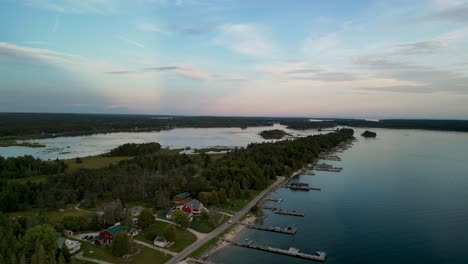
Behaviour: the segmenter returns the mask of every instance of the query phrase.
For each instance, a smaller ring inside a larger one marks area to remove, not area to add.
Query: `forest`
[[[280,139],[289,134],[287,133],[283,130],[278,129],[274,129],[272,130],[266,130],[262,131],[259,133],[262,138],[267,139]]]
[[[65,205],[75,203],[84,199],[88,201],[120,199],[124,203],[134,201],[163,199],[184,191],[188,191],[196,196],[201,192],[210,192],[223,189],[228,197],[221,197],[221,200],[240,198],[249,194],[249,190],[260,190],[265,188],[276,175],[288,175],[305,164],[312,162],[321,150],[332,147],[340,142],[353,137],[353,129],[343,129],[339,132],[271,143],[251,144],[246,148],[236,149],[217,159],[213,159],[210,155],[204,154],[188,155],[165,149],[154,148],[152,152],[148,152],[148,145],[144,144],[131,150],[132,154],[139,153],[132,159],[122,161],[115,165],[100,169],[80,169],[76,171],[48,175],[45,182],[30,182],[22,183],[9,181],[3,178],[0,182],[0,210],[6,212],[27,210],[33,208],[61,208]],[[160,202],[161,207],[167,206],[167,202]]]
[[[418,129],[452,131],[468,131],[468,121],[462,120],[411,120],[393,119],[381,120],[377,122],[360,119],[322,119],[322,121],[310,121],[310,118],[263,117],[226,117],[204,116],[168,116],[144,115],[74,114],[9,113],[0,113],[0,139],[10,145],[20,144],[10,140],[37,138],[42,138],[62,136],[75,136],[102,133],[156,131],[187,127],[198,128],[235,127],[244,129],[248,127],[271,126],[275,123],[280,123],[290,129],[298,130],[331,128],[337,126],[406,129]]]

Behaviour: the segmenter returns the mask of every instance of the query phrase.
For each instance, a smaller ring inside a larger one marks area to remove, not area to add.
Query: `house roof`
[[[182,193],[181,193],[174,196],[174,198],[184,199],[188,197],[190,197],[190,193],[186,192]]]
[[[135,212],[140,212],[145,208],[141,206],[136,206],[134,207],[133,207],[130,209],[132,213]]]
[[[121,232],[127,232],[128,228],[122,225],[118,224],[119,225],[115,225],[111,227],[110,227],[107,229],[106,230],[114,236],[118,233]]]
[[[165,238],[161,236],[157,236],[154,240],[154,241],[161,242],[166,242],[166,239]]]
[[[200,209],[198,208],[202,207],[201,201],[200,203],[198,200],[194,199],[190,201],[185,204],[189,206],[193,209]]]
[[[58,248],[62,248],[63,245],[67,239],[62,237],[59,237],[57,240],[57,244]]]

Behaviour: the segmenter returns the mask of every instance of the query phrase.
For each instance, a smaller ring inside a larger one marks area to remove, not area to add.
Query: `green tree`
[[[46,256],[50,254],[55,254],[57,245],[57,241],[59,234],[55,231],[53,227],[47,224],[42,225],[38,225],[32,228],[27,230],[23,239],[24,249],[25,254],[27,258],[31,256],[36,253],[39,248],[37,248],[37,242],[41,245],[45,252]]]
[[[179,210],[175,210],[172,215],[172,220],[183,228],[185,229],[189,227],[190,225],[190,221],[188,217],[183,211]]]
[[[69,251],[68,247],[64,246],[63,248],[62,246],[61,252],[67,264],[68,263],[71,261],[71,255]]]
[[[116,235],[114,240],[112,244],[112,255],[120,257],[127,254],[131,252],[131,243],[130,238],[128,234],[123,232],[121,232]]]
[[[47,264],[46,259],[46,252],[43,245],[41,245],[39,241],[38,243],[37,241],[34,254],[31,257],[31,264]]]
[[[166,240],[170,241],[174,241],[176,236],[176,233],[177,231],[175,226],[171,224],[168,224],[164,230],[163,235],[166,239]]]
[[[144,209],[143,209],[138,217],[138,226],[143,229],[145,229],[152,225],[155,221],[154,215],[153,214],[150,209],[146,208]]]

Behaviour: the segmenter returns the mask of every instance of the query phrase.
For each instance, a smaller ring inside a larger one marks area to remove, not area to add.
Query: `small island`
[[[275,129],[271,130],[265,130],[261,132],[260,131],[260,136],[265,139],[280,139],[289,134],[282,130],[278,129]]]
[[[360,135],[367,138],[374,138],[376,137],[376,133],[368,130],[365,131],[365,132]]]

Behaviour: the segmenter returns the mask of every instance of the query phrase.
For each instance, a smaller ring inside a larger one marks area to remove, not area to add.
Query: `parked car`
[[[89,238],[89,236],[87,235],[81,238],[84,240],[88,240]]]

